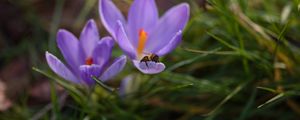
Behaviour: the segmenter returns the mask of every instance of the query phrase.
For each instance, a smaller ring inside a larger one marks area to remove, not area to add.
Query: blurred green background
[[[108,35],[100,21],[98,11],[98,0],[1,0],[0,5],[0,120],[18,120],[29,119],[36,120],[61,119],[65,120],[82,119],[86,120],[101,119],[163,119],[196,120],[200,119],[211,120],[231,120],[235,119],[242,120],[256,119],[261,120],[296,120],[300,118],[300,73],[300,31],[299,0],[156,0],[161,15],[167,10],[178,3],[185,2],[189,3],[191,10],[190,20],[184,32],[184,37],[181,45],[174,51],[160,60],[166,64],[167,68],[164,72],[156,75],[144,75],[135,69],[129,61],[124,71],[106,84],[117,89],[122,80],[129,75],[133,78],[130,95],[124,97],[108,92],[99,85],[89,89],[66,83],[51,72],[44,58],[45,51],[49,51],[59,56],[60,54],[55,42],[56,33],[59,28],[64,28],[79,36],[81,30],[88,19],[95,19],[102,36]],[[113,0],[125,16],[132,0]],[[113,54],[114,58],[122,53],[116,44]]]

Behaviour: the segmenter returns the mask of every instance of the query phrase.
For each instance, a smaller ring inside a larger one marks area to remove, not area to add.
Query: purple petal
[[[110,37],[105,37],[103,38],[99,41],[98,42],[96,45],[96,47],[93,53],[93,56],[94,64],[96,64],[102,67],[106,65],[108,63],[111,56],[112,50],[114,44],[114,40]]]
[[[156,55],[161,56],[162,56],[170,52],[178,46],[182,39],[182,32],[181,30],[176,33],[176,34],[169,43],[157,52]]]
[[[79,83],[79,81],[75,75],[62,63],[59,59],[50,53],[46,52],[46,54],[45,54],[47,62],[49,66],[56,74],[60,76],[66,80],[76,83]]]
[[[115,38],[116,38],[115,31],[117,24],[117,22],[115,21],[120,20],[124,25],[125,21],[124,17],[119,10],[114,4],[111,0],[99,0],[99,12],[101,20],[103,24],[109,33]]]
[[[80,75],[83,80],[85,81],[82,81],[88,85],[91,85],[95,83],[95,82],[92,77],[92,76],[99,77],[101,73],[102,69],[101,66],[93,64],[94,65],[81,65],[79,69],[80,69]]]
[[[155,0],[134,0],[130,8],[128,16],[128,29],[129,37],[132,42],[134,46],[137,46],[138,40],[139,31],[142,29],[143,29],[147,32],[148,32],[152,31],[153,27],[154,26],[155,26],[158,21],[158,13],[156,5]]]
[[[81,49],[83,52],[85,57],[83,58],[92,57],[92,53],[94,49],[96,46],[97,40],[98,42],[100,37],[98,31],[97,26],[94,20],[93,21],[92,19],[88,21],[81,33],[80,38],[80,45]]]
[[[128,39],[127,35],[126,34],[123,26],[121,22],[119,20],[118,22],[118,27],[116,31],[116,41],[125,54],[129,56],[132,60],[133,59],[136,57],[135,53],[136,53],[134,48]]]
[[[102,74],[99,79],[103,81],[107,81],[108,80],[117,74],[121,71],[122,71],[126,63],[126,56],[123,55],[121,56],[115,60],[113,64],[108,67]]]
[[[183,3],[181,4],[176,6],[167,11],[163,17],[159,20],[159,22],[150,34],[149,38],[146,44],[146,51],[148,51],[154,53],[161,49],[165,46],[171,41],[173,36],[180,30],[183,30],[189,18],[189,6],[187,3]]]
[[[120,88],[119,91],[120,96],[123,97],[127,95],[128,93],[129,95],[130,90],[128,89],[134,89],[132,88],[133,86],[132,87],[133,76],[131,75],[129,75],[125,77],[121,82]]]
[[[80,65],[84,63],[84,56],[80,56],[80,52],[81,52],[79,49],[79,42],[75,36],[71,33],[66,30],[61,29],[61,30],[58,31],[57,36],[57,43],[60,50],[65,59],[69,65],[72,69],[70,70],[76,74],[78,73],[78,69],[79,65]]]
[[[156,74],[161,72],[165,69],[165,65],[162,63],[158,63],[150,61],[146,62],[142,62],[135,60],[133,60],[133,63],[135,66],[137,68],[142,72],[145,74]]]

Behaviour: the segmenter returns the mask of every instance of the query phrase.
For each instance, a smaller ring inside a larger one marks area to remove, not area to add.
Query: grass
[[[55,90],[51,89],[51,100],[50,107],[44,104],[37,107],[28,105],[26,100],[27,92],[17,100],[12,108],[7,111],[0,113],[0,119],[29,119],[44,111],[37,119],[104,119],[178,119],[182,120],[191,119],[200,119],[209,120],[220,119],[237,120],[258,119],[277,119],[281,120],[298,119],[300,114],[300,105],[299,101],[300,89],[299,75],[300,69],[300,52],[299,45],[300,31],[299,1],[273,0],[208,0],[206,11],[193,0],[187,0],[191,7],[191,18],[185,30],[182,44],[174,51],[161,59],[167,65],[167,70],[157,75],[144,75],[135,69],[131,63],[127,64],[125,70],[107,85],[117,89],[122,79],[129,75],[134,79],[126,96],[121,96],[117,93],[107,91],[103,84],[88,88],[71,84],[63,80],[51,72],[44,61],[43,54],[46,49],[53,51],[55,55],[60,54],[56,49],[54,41],[57,28],[60,28],[59,19],[63,19],[62,10],[67,6],[66,1],[56,2],[55,11],[49,32],[38,25],[32,27],[40,32],[35,32],[29,37],[24,37],[24,42],[16,46],[5,47],[3,51],[10,51],[15,54],[1,53],[0,58],[4,60],[3,65],[22,53],[25,48],[32,50],[26,51],[33,66],[32,83],[45,75],[51,82],[51,88],[58,85],[63,86],[69,99],[62,100],[62,95],[57,94]],[[74,23],[79,30],[90,15],[100,23],[97,13],[97,6],[93,5],[94,1],[86,1],[79,16]],[[34,11],[27,11],[29,16],[33,16],[30,20],[41,21]],[[112,55],[117,56],[122,52],[116,47]],[[20,7],[26,6],[20,3],[13,2]],[[32,44],[28,44],[28,39],[33,40]],[[179,3],[183,1],[177,0],[172,3]],[[120,3],[128,5],[130,1]],[[35,47],[40,45],[43,47]]]

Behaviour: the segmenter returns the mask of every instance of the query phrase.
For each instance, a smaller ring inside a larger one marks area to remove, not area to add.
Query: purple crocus
[[[99,11],[102,23],[103,23],[107,30],[115,39],[119,46],[124,52],[133,62],[134,65],[142,72],[146,74],[154,74],[162,72],[165,68],[164,64],[160,62],[151,60],[151,59],[145,62],[143,59],[146,56],[150,57],[152,55],[162,56],[170,52],[178,46],[181,41],[182,37],[182,32],[189,18],[189,6],[186,2],[173,7],[169,10],[159,19],[158,11],[156,5],[155,0],[134,0],[131,6],[128,14],[128,18],[127,23],[124,17],[111,0],[99,0]]]
[[[82,31],[79,40],[71,33],[69,31],[62,29],[59,30],[57,34],[57,44],[64,58],[67,63],[66,65],[62,63],[59,59],[50,53],[46,51],[46,57],[48,64],[53,71],[60,76],[65,79],[74,83],[92,85],[95,83],[91,76],[97,77],[104,82],[106,81],[121,71],[125,65],[126,61],[126,56],[123,55],[119,57],[111,63],[110,60],[112,49],[114,44],[114,40],[110,37],[105,37],[100,40],[98,31],[97,26],[94,20],[89,20]]]

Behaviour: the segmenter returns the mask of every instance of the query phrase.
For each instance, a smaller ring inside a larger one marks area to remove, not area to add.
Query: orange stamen
[[[148,36],[146,32],[143,30],[145,29],[141,29],[139,32],[139,36],[137,50],[138,57],[140,58],[144,50],[146,41]]]
[[[93,63],[93,59],[90,57],[86,59],[85,64],[88,65],[92,65]]]

